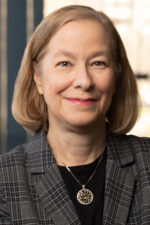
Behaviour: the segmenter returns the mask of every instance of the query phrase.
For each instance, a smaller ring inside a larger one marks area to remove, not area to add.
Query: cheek
[[[107,93],[105,94],[109,93],[113,93],[115,90],[115,83],[113,77],[114,76],[109,77],[105,76],[107,77],[103,77],[103,78],[100,82],[100,79],[97,83],[97,86],[99,90],[103,93]]]
[[[66,78],[65,80],[65,77],[57,76],[57,74],[50,73],[52,74],[48,76],[44,79],[43,85],[44,87],[44,92],[47,96],[47,94],[51,95],[55,95],[59,94],[67,89],[70,85],[72,81],[71,80]]]

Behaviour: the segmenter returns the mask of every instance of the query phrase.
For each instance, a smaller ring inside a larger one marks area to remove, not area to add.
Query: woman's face
[[[73,21],[66,24],[60,29],[56,33],[52,38],[48,44],[45,55],[39,64],[34,76],[34,77],[39,93],[43,95],[48,108],[48,115],[50,123],[68,124],[72,126],[80,127],[89,125],[93,123],[104,122],[106,113],[111,103],[112,96],[115,91],[115,85],[113,67],[113,62],[110,53],[110,42],[107,34],[101,25],[97,22],[93,20],[80,20],[78,21]]]

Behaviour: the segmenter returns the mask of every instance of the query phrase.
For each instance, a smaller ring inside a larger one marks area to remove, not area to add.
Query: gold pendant
[[[88,189],[85,189],[85,185],[82,185],[82,189],[78,191],[80,192],[77,193],[77,199],[79,203],[83,205],[87,205],[92,203],[94,197],[92,192]]]

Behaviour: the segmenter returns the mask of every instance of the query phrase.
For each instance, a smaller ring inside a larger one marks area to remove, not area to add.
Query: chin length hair
[[[43,96],[38,93],[36,85],[33,78],[36,65],[37,65],[44,55],[47,45],[53,36],[63,25],[72,21],[85,20],[87,19],[97,21],[105,30],[110,40],[110,48],[114,67],[115,83],[115,94],[113,95],[111,104],[106,116],[106,121],[109,125],[108,127],[109,131],[117,133],[128,133],[134,125],[137,119],[139,110],[139,99],[135,77],[129,63],[123,43],[118,33],[111,20],[103,13],[86,6],[75,5],[71,5],[59,9],[47,16],[38,26],[31,37],[26,47],[15,85],[12,106],[12,112],[14,117],[24,128],[32,133],[36,133],[42,129],[46,131],[48,130],[48,117],[47,106]]]

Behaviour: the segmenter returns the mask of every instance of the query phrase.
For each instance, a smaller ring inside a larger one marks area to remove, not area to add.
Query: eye
[[[105,68],[106,67],[106,63],[103,61],[95,61],[91,63],[91,66],[100,67],[101,68]]]
[[[57,66],[63,67],[67,67],[71,66],[71,63],[67,61],[64,61],[57,63]]]

